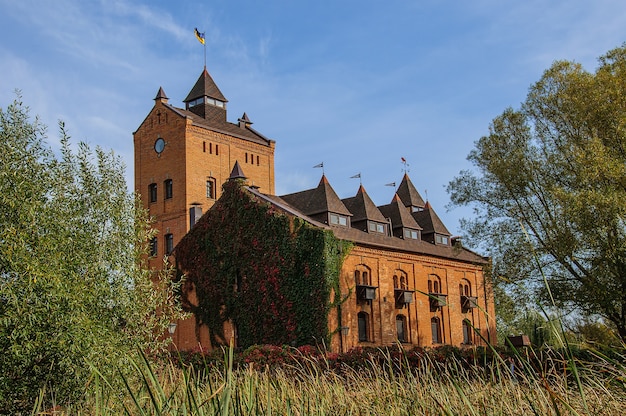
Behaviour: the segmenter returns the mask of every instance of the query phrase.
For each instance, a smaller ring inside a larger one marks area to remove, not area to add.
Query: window
[[[442,343],[441,331],[441,327],[439,318],[435,317],[431,319],[432,344],[438,344]]]
[[[248,163],[248,154],[246,151],[245,156],[245,163]]]
[[[466,319],[467,320],[464,320],[462,326],[463,324],[462,330],[463,328],[463,344],[469,345],[472,344],[472,325],[470,321]]]
[[[219,155],[219,149],[218,144],[216,144],[215,149],[215,154],[218,155]]]
[[[165,237],[165,251],[166,255],[170,255],[172,252],[174,248],[173,239],[173,235],[171,234],[166,234]]]
[[[384,224],[370,221],[369,224],[369,229],[371,232],[384,233],[385,231],[385,229]]]
[[[435,240],[436,244],[448,245],[449,243],[449,238],[446,236],[438,234],[435,234]]]
[[[355,281],[356,285],[363,285],[367,286],[371,285],[371,276],[369,267],[363,264],[357,265],[354,273]]]
[[[260,164],[260,160],[258,154],[256,157],[256,163],[258,167]]]
[[[428,289],[429,293],[432,293],[437,294],[442,293],[442,289],[441,282],[440,278],[436,275],[429,275],[428,285]]]
[[[173,197],[172,180],[170,179],[168,179],[164,181],[165,199],[170,199]]]
[[[406,321],[406,317],[403,315],[397,315],[396,318],[396,324],[397,338],[399,342],[408,342],[407,330]]]
[[[157,184],[155,183],[153,183],[149,185],[149,202],[152,203],[157,201]]]
[[[158,253],[158,248],[157,237],[153,237],[150,241],[150,255],[151,257],[155,257]]]
[[[358,312],[358,334],[360,342],[367,342],[369,339],[369,315],[365,312]]]
[[[215,199],[216,198],[215,191],[215,179],[213,178],[209,178],[206,182],[206,197],[211,199]]]
[[[416,230],[409,229],[405,228],[404,231],[404,238],[407,239],[418,239],[419,237],[418,231]]]
[[[330,223],[334,225],[348,226],[347,225],[347,217],[345,216],[340,215],[332,213],[330,215]]]

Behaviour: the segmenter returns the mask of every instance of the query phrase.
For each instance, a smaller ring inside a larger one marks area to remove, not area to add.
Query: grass
[[[335,368],[323,358],[300,356],[298,360],[276,367],[257,368],[249,364],[233,368],[233,352],[231,348],[225,351],[224,366],[181,366],[171,361],[155,365],[139,352],[130,378],[125,378],[126,392],[112,392],[106,381],[94,373],[93,388],[84,403],[59,410],[58,415],[348,415],[405,415],[410,414],[445,415],[621,415],[626,407],[626,368],[622,361],[599,355],[591,362],[577,362],[572,368],[573,358],[548,355],[529,358],[519,357],[513,375],[509,362],[496,356],[486,365],[467,366],[454,357],[442,363],[425,356],[419,366],[411,371],[398,371],[402,363],[383,353],[383,360],[372,360],[358,368],[343,366]],[[48,395],[42,394],[33,414],[52,406]]]

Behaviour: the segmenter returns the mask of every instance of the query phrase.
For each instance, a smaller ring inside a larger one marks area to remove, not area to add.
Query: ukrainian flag
[[[199,32],[197,28],[195,28],[194,31],[196,37],[200,43],[204,45],[205,43],[205,35],[206,34]]]

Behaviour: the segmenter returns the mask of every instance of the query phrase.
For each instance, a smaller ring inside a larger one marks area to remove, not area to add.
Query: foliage
[[[118,157],[99,148],[92,152],[83,142],[74,153],[62,123],[60,123],[60,156],[56,157],[45,141],[46,128],[37,121],[30,122],[28,110],[19,100],[19,98],[4,111],[0,109],[0,351],[0,413],[29,408],[41,388],[55,390],[59,403],[76,400],[84,391],[94,366],[105,374],[112,374],[117,366],[122,366],[134,345],[151,350],[162,348],[163,342],[155,339],[155,334],[163,333],[171,310],[166,288],[168,280],[164,275],[153,276],[141,263],[150,231],[147,217],[126,189],[123,165]]]
[[[219,350],[221,363],[214,365],[200,362],[199,366],[169,362],[156,366],[141,355],[129,365],[138,373],[137,381],[127,383],[124,394],[108,389],[110,383],[97,378],[93,381],[100,384],[99,394],[91,396],[88,404],[56,409],[62,414],[87,414],[99,416],[122,414],[215,415],[330,414],[334,415],[363,414],[403,415],[408,414],[534,414],[611,415],[623,413],[623,404],[626,399],[626,362],[623,353],[612,358],[588,350],[585,360],[579,353],[580,386],[576,385],[567,359],[559,352],[544,350],[506,355],[506,351],[488,348],[464,349],[450,347],[404,350],[396,346],[387,348],[360,348],[340,356],[341,363],[334,365],[318,351],[308,345],[297,349],[291,347],[259,346],[241,354],[253,355],[259,359],[245,362],[231,349]],[[42,397],[32,414],[55,405],[46,397]],[[269,365],[262,364],[269,356],[276,362]],[[348,357],[356,366],[348,366]]]
[[[212,345],[226,344],[223,332],[224,323],[230,320],[236,324],[238,345],[244,348],[256,344],[283,344],[300,345],[326,341],[328,335],[327,318],[331,306],[329,302],[332,290],[338,287],[341,262],[348,246],[337,240],[330,231],[314,227],[302,220],[280,212],[245,189],[240,179],[224,183],[222,196],[177,245],[175,254],[179,268],[186,273],[185,285],[194,285],[198,301],[196,306],[185,300],[186,305],[210,331]]]
[[[495,276],[502,277],[510,283],[526,281],[540,298],[553,300],[556,307],[586,315],[597,314],[614,324],[621,338],[626,340],[626,230],[624,221],[626,214],[626,45],[609,52],[600,59],[600,64],[595,73],[586,72],[579,64],[563,61],[554,63],[531,89],[520,110],[507,109],[491,123],[488,135],[480,139],[468,158],[475,165],[476,171],[464,171],[448,185],[453,205],[473,205],[477,214],[475,219],[464,221],[463,227],[475,243],[482,243],[493,259]],[[528,302],[528,295],[515,299],[520,305]],[[546,284],[537,284],[543,280],[540,270],[545,272]]]

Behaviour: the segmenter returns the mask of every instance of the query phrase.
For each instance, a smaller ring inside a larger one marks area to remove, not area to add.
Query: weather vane
[[[312,167],[315,168],[321,168],[322,170],[323,176],[324,174],[324,163],[322,162],[318,164]]]
[[[403,165],[403,169],[402,170],[405,174],[409,172],[409,168],[408,170],[409,165],[404,157],[401,157],[401,161]]]

